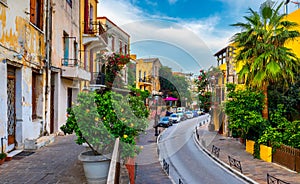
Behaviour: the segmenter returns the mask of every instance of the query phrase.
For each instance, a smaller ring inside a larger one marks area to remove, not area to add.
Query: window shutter
[[[39,6],[40,10],[40,14],[39,17],[40,15],[39,21],[37,26],[42,30],[43,30],[44,15],[44,0],[40,0],[40,8]]]
[[[30,23],[31,21],[34,25],[36,22],[35,23],[36,20],[36,0],[30,0]]]

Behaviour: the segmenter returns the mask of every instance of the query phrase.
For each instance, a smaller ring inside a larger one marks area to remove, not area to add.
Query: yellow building
[[[152,94],[156,94],[158,93],[160,89],[159,74],[159,69],[160,69],[162,65],[159,59],[157,58],[150,58],[146,59],[137,59],[136,64],[136,88],[138,89],[147,90]]]
[[[300,57],[300,39],[299,37],[297,38],[293,41],[288,42],[286,46],[292,49],[295,54],[296,54],[299,59]],[[299,25],[296,28],[296,30],[300,32],[300,9],[297,10],[287,15],[287,20],[292,21],[297,23]]]
[[[240,88],[244,88],[243,80],[239,79],[237,73],[242,69],[242,62],[238,66],[234,61],[234,54],[239,51],[235,49],[234,44],[229,44],[228,46],[222,49],[213,55],[217,58],[217,67],[223,72],[223,76],[216,77],[216,85],[214,90],[215,92],[216,98],[213,105],[214,110],[213,113],[214,122],[216,131],[220,131],[218,132],[228,134],[228,130],[227,125],[228,125],[227,118],[225,114],[221,112],[220,105],[226,98],[226,91],[225,89],[226,83],[233,83],[238,84],[237,87]],[[287,20],[292,21],[297,23],[299,25],[295,28],[300,32],[300,8],[286,16]],[[286,46],[292,49],[299,59],[300,57],[300,38],[288,42]]]

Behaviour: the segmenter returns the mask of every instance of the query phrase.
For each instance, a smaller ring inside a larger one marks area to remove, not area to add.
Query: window
[[[30,22],[32,23],[40,29],[42,30],[43,28],[43,15],[44,11],[43,10],[44,4],[44,0],[30,0]]]
[[[139,80],[141,83],[141,70],[139,70]]]
[[[122,53],[122,41],[120,39],[119,44],[119,53]]]
[[[144,81],[146,81],[146,72],[144,72]]]
[[[71,8],[72,6],[72,0],[66,0],[67,2],[70,6]]]
[[[112,52],[116,51],[115,50],[115,37],[113,35],[112,37],[111,43],[112,47]]]
[[[72,88],[67,88],[67,108],[71,108],[72,106]]]
[[[69,64],[67,64],[69,57],[69,37],[68,39],[69,35],[65,32],[63,34],[63,45],[64,59],[64,64],[66,63],[67,66]]]
[[[128,50],[127,52],[128,48],[127,50],[127,45],[125,45],[124,48],[124,52],[127,56],[127,54]]]

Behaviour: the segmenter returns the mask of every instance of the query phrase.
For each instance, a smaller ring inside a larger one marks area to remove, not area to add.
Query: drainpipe
[[[46,57],[45,68],[46,72],[45,83],[46,83],[45,88],[45,119],[43,135],[45,135],[49,134],[47,130],[47,125],[49,120],[48,117],[48,112],[49,104],[48,106],[49,100],[49,81],[51,73],[49,72],[50,66],[50,44],[51,22],[51,18],[50,14],[51,12],[50,5],[51,7],[50,2],[52,0],[47,0],[46,3],[46,26],[45,30],[46,40]]]

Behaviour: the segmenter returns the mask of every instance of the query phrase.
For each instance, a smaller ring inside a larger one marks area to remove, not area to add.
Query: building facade
[[[3,150],[8,151],[18,148],[23,148],[26,139],[35,139],[43,135],[46,131],[47,121],[46,117],[47,115],[46,110],[47,106],[46,99],[48,91],[45,81],[47,74],[47,70],[48,62],[45,50],[45,45],[47,37],[46,22],[47,15],[45,10],[48,6],[44,0],[18,0],[12,1],[4,0],[0,0],[0,72],[2,76],[0,93],[0,117],[0,136],[3,140]]]
[[[72,107],[72,102],[76,100],[76,97],[81,87],[81,83],[84,81],[90,81],[91,75],[83,60],[80,57],[80,41],[81,43],[80,30],[81,25],[80,18],[80,7],[86,4],[80,4],[80,1],[56,0],[51,0],[50,23],[51,35],[50,40],[51,44],[50,53],[50,69],[51,73],[49,87],[50,85],[50,118],[49,133],[54,133],[60,131],[60,126],[66,122],[67,116],[67,108]]]
[[[138,89],[147,90],[151,93],[149,94],[158,94],[158,93],[160,90],[159,73],[159,69],[163,66],[158,58],[150,58],[144,59],[140,58],[142,59],[137,59],[136,64],[136,88]]]

